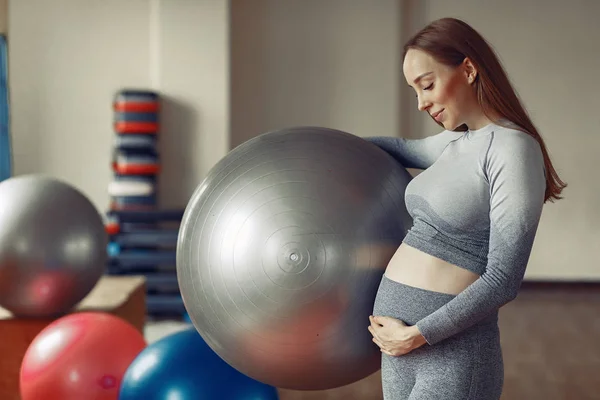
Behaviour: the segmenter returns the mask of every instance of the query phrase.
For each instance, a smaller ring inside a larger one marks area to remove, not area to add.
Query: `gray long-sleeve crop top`
[[[540,145],[533,137],[507,122],[465,132],[445,131],[423,139],[407,139],[377,136],[365,139],[381,148],[407,168],[425,169],[406,187],[405,202],[414,223],[404,239],[405,243],[422,251],[479,274],[480,278],[438,310],[417,322],[417,326],[428,343],[434,344],[471,326],[515,298],[520,287],[530,255],[542,210],[546,185],[543,157]]]

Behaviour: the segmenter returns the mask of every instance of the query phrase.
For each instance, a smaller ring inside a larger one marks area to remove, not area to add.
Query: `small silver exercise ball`
[[[177,265],[178,279],[185,306],[195,327],[207,343],[221,358],[247,376],[276,387],[301,390],[316,390],[338,387],[364,378],[380,369],[381,354],[367,329],[377,290],[386,266],[412,224],[405,207],[404,194],[411,177],[405,169],[380,148],[357,136],[332,129],[309,127],[298,127],[262,134],[236,147],[213,167],[193,194],[184,214],[177,245]]]
[[[10,178],[0,183],[0,306],[21,317],[54,317],[67,313],[90,292],[103,274],[106,264],[106,253],[107,237],[102,218],[92,203],[77,189],[59,180],[39,175],[26,175]]]

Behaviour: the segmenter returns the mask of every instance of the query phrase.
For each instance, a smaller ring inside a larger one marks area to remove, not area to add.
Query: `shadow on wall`
[[[161,94],[161,121],[159,135],[158,148],[161,165],[161,172],[159,176],[159,204],[161,208],[185,208],[193,192],[199,184],[202,178],[197,160],[197,149],[201,141],[199,129],[199,111],[186,102],[171,96]]]
[[[399,129],[400,129],[399,136],[414,139],[422,138],[423,127],[427,120],[422,112],[418,111],[418,106],[414,90],[408,87],[403,72],[403,59],[399,59],[399,73],[401,74],[400,81],[400,113],[403,117]],[[426,2],[418,0],[406,0],[402,2],[401,17],[402,15],[400,47],[404,45],[407,41],[430,21],[426,21]],[[401,50],[400,55],[403,55]]]
[[[327,2],[259,0],[253,1],[233,0],[231,10],[231,131],[230,150],[261,133],[298,126],[319,126],[337,129],[355,134],[389,132],[390,123],[394,127],[395,111],[389,113],[389,100],[394,98],[396,90],[386,88],[381,75],[390,75],[392,69],[378,61],[383,52],[374,49],[375,40],[385,40],[384,47],[396,42],[390,35],[395,33],[389,18],[373,37],[360,33],[375,28],[384,11],[397,12],[393,0],[383,1],[375,7],[359,0],[332,0]],[[373,104],[382,104],[382,111]]]

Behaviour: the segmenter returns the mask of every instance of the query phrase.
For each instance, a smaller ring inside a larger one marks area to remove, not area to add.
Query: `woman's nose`
[[[424,111],[428,109],[431,105],[431,102],[425,100],[420,98],[418,98],[418,107],[419,111]]]

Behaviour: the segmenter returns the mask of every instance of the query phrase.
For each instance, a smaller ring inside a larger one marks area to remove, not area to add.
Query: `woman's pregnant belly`
[[[473,272],[449,263],[403,243],[397,250],[389,262],[384,275],[390,280],[410,286],[435,292],[455,295],[460,293],[479,278],[479,275]]]

